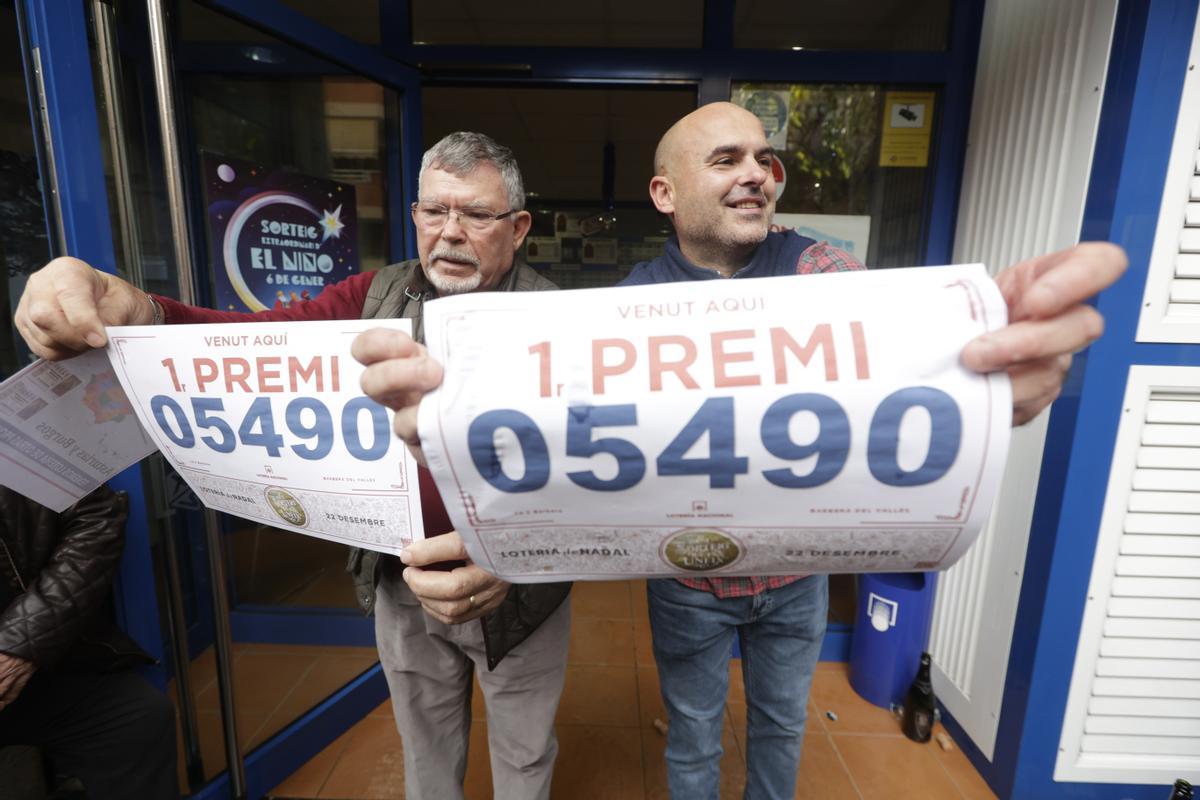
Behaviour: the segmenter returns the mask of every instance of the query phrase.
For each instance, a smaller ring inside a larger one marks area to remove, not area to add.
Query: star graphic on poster
[[[323,217],[319,223],[324,230],[322,241],[323,242],[330,238],[340,238],[340,233],[345,226],[340,217],[342,209],[341,204],[334,211],[324,210]]]

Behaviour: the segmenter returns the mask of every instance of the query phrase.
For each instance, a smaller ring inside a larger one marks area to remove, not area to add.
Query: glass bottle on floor
[[[928,742],[931,738],[935,715],[936,704],[931,682],[931,656],[927,653],[922,653],[918,672],[907,693],[903,708],[902,730],[909,739],[919,742]]]

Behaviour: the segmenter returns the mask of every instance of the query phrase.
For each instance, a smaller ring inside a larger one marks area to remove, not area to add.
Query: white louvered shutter
[[[1192,173],[1189,177],[1187,198],[1185,203],[1183,224],[1178,234],[1178,247],[1175,253],[1174,265],[1166,317],[1185,320],[1190,324],[1200,324],[1200,136],[1198,136],[1193,154]]]
[[[1200,782],[1200,367],[1133,367],[1130,373],[1102,517],[1055,772],[1055,780],[1106,783],[1169,783],[1181,776]]]
[[[1200,18],[1192,42],[1172,148],[1146,284],[1137,337],[1138,341],[1200,343],[1200,66]]]

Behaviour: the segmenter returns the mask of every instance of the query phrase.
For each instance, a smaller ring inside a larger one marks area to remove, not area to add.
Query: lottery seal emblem
[[[744,548],[734,537],[722,531],[711,529],[685,529],[670,535],[664,542],[660,551],[660,557],[667,563],[679,569],[696,572],[718,570],[735,564],[744,554]]]
[[[276,515],[289,524],[298,527],[306,527],[308,520],[307,513],[297,498],[285,489],[277,487],[271,487],[266,490],[265,495],[267,502]]]

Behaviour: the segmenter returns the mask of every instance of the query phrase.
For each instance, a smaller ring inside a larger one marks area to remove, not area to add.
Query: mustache
[[[430,261],[441,259],[459,262],[468,263],[477,268],[479,267],[480,263],[479,259],[469,252],[461,251],[451,248],[442,247],[434,250],[430,255]]]

